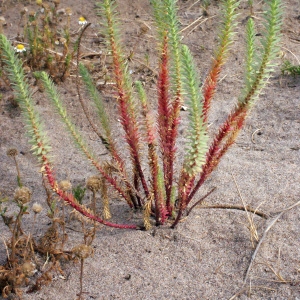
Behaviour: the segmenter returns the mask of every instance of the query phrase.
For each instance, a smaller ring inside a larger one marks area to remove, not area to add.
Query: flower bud
[[[34,263],[30,262],[25,262],[22,266],[22,270],[24,274],[26,277],[30,277],[34,275],[37,271],[36,269],[36,265]]]
[[[42,207],[39,203],[35,202],[32,207],[33,212],[36,214],[40,213],[42,211]]]
[[[93,254],[93,248],[90,246],[84,244],[80,244],[72,249],[72,251],[74,254],[76,256],[81,259],[84,259],[88,257]]]
[[[72,189],[72,185],[70,181],[66,180],[62,180],[59,184],[59,188],[64,191],[65,191],[65,192],[70,190]]]
[[[100,189],[101,185],[101,178],[98,176],[92,176],[88,178],[86,183],[86,187],[90,190],[94,192],[98,191]]]
[[[29,188],[25,187],[20,187],[22,188],[18,188],[15,190],[14,199],[14,200],[23,205],[29,202],[31,198],[31,194],[32,194]]]
[[[8,149],[6,153],[8,156],[12,157],[17,156],[18,152],[17,149],[13,148],[9,149]]]

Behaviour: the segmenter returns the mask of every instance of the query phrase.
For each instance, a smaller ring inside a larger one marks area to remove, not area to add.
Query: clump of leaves
[[[89,148],[69,117],[58,92],[47,74],[43,72],[39,74],[48,94],[78,147],[106,181],[131,208],[143,210],[143,224],[119,224],[108,221],[78,202],[73,195],[62,190],[57,183],[50,158],[50,146],[39,115],[34,106],[29,87],[24,77],[21,64],[4,36],[0,35],[0,44],[10,77],[16,92],[28,126],[34,153],[38,156],[44,176],[55,193],[64,201],[87,218],[115,228],[148,229],[152,226],[154,218],[156,226],[170,221],[172,229],[176,226],[184,214],[188,211],[195,194],[213,171],[229,148],[233,145],[239,132],[243,126],[249,112],[270,77],[278,50],[281,21],[281,4],[279,0],[267,0],[263,33],[261,37],[255,34],[254,19],[249,18],[246,31],[246,60],[244,85],[240,87],[240,95],[234,108],[213,136],[210,145],[208,135],[208,116],[222,67],[227,59],[237,23],[236,18],[239,1],[233,0],[223,1],[222,25],[217,46],[211,68],[205,81],[199,90],[200,82],[192,55],[187,46],[182,44],[179,32],[179,23],[176,16],[176,0],[151,0],[157,28],[159,51],[157,89],[157,115],[152,115],[143,85],[139,82],[133,85],[127,65],[118,31],[118,25],[115,1],[103,0],[99,12],[106,25],[106,36],[113,62],[113,70],[116,86],[118,110],[121,125],[129,156],[123,155],[124,151],[119,149],[113,137],[109,119],[105,111],[103,102],[86,68],[79,63],[79,72],[98,111],[101,130],[98,135],[111,157],[110,161],[100,162]],[[178,173],[174,172],[177,153],[176,144],[180,119],[180,110],[183,103],[189,108],[189,125],[187,129],[186,154]],[[114,169],[113,175],[106,170],[107,163]],[[147,156],[142,150],[147,148]]]
[[[77,201],[78,201],[81,205],[86,191],[86,188],[81,187],[83,186],[78,185],[76,186],[72,189],[72,191],[74,196]]]
[[[285,60],[281,69],[283,75],[294,75],[292,76],[300,75],[300,65],[296,66],[298,65],[293,65],[290,61],[286,60],[286,62]]]

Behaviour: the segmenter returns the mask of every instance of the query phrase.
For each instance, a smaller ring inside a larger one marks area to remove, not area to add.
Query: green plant
[[[23,20],[25,21],[24,37],[18,35],[18,40],[19,44],[15,48],[21,47],[23,48],[16,51],[23,52],[24,61],[33,71],[40,70],[47,70],[54,81],[58,83],[68,77],[70,72],[72,58],[76,52],[76,42],[72,42],[71,37],[70,19],[72,13],[70,8],[64,9],[65,13],[64,15],[59,15],[59,1],[53,1],[53,5],[42,1],[37,1],[38,8],[34,11],[29,12],[25,9],[21,11],[20,25]]]
[[[211,1],[209,0],[202,0],[201,3],[202,3],[201,5],[203,9],[203,14],[204,16],[208,16],[208,9],[211,4]]]
[[[281,15],[281,4],[279,0],[270,0],[266,2],[267,7],[265,15],[264,32],[257,45],[253,19],[249,18],[246,32],[247,50],[244,87],[241,88],[241,92],[235,107],[215,134],[210,145],[208,143],[208,115],[221,70],[228,55],[236,24],[238,1],[228,0],[223,2],[223,15],[221,32],[219,36],[219,44],[215,53],[211,69],[200,91],[200,82],[190,50],[180,42],[179,25],[176,16],[175,0],[151,0],[157,26],[159,49],[160,54],[157,87],[158,100],[157,107],[158,113],[156,118],[150,112],[145,91],[141,83],[137,82],[135,86],[140,100],[142,121],[140,121],[134,89],[122,50],[119,36],[115,5],[114,1],[104,0],[100,7],[100,15],[105,18],[107,39],[112,56],[114,77],[116,86],[119,115],[130,157],[128,162],[122,157],[113,137],[101,97],[92,82],[90,75],[83,65],[79,63],[79,72],[88,91],[97,108],[102,131],[98,133],[104,146],[109,152],[112,158],[110,162],[100,163],[88,147],[68,116],[57,91],[53,83],[45,72],[39,74],[51,99],[77,145],[106,181],[128,204],[131,208],[143,209],[144,228],[149,229],[151,225],[150,217],[154,216],[156,225],[163,224],[170,220],[172,229],[176,226],[188,207],[197,191],[216,167],[223,156],[234,142],[245,121],[247,115],[270,77],[274,65],[273,61],[278,52],[278,43],[280,35]],[[15,55],[4,35],[0,35],[0,45],[10,78],[13,84],[29,130],[33,152],[37,155],[42,166],[41,170],[55,193],[77,211],[94,221],[116,228],[141,229],[138,224],[118,224],[110,222],[98,216],[94,212],[78,202],[73,195],[62,190],[55,179],[52,163],[49,158],[50,146],[39,115],[34,107],[29,87],[24,76],[21,63]],[[190,113],[186,153],[181,169],[175,174],[176,142],[178,134],[179,113],[183,103],[188,106]],[[144,145],[148,149],[147,170],[142,167],[143,156],[141,149]],[[114,175],[108,172],[108,168],[113,169]],[[131,168],[125,167],[131,162]]]
[[[285,60],[281,69],[282,74],[284,75],[289,74],[294,76],[299,75],[300,75],[300,65],[296,66],[298,65],[293,65],[290,61],[286,60],[286,62]]]
[[[72,190],[74,196],[77,201],[78,201],[81,205],[86,191],[86,188],[84,188],[79,185],[75,187]]]

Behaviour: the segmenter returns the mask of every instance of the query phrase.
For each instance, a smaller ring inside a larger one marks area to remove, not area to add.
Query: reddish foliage
[[[203,117],[205,124],[208,120],[208,113],[210,108],[210,104],[213,97],[215,93],[218,79],[220,74],[222,61],[219,59],[214,61],[214,64],[211,71],[207,77],[204,84],[203,89],[204,102],[203,105]]]
[[[228,118],[220,128],[219,131],[210,147],[206,157],[206,162],[203,167],[200,178],[190,194],[189,195],[187,200],[187,204],[189,203],[197,191],[211,173],[217,166],[219,162],[222,157],[227,151],[229,147],[233,144],[239,131],[242,127],[247,114],[247,109],[245,105],[241,104],[228,116]]]
[[[49,163],[46,157],[44,155],[42,158],[44,162],[45,173],[49,183],[51,187],[58,195],[62,200],[66,202],[77,211],[88,218],[92,220],[94,220],[104,225],[111,227],[122,229],[137,229],[139,228],[135,225],[125,225],[108,222],[92,214],[84,209],[76,200],[73,195],[65,192],[59,189],[58,187]]]

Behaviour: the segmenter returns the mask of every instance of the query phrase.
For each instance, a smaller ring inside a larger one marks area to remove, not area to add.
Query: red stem
[[[169,175],[169,165],[170,149],[169,145],[170,123],[170,115],[169,88],[169,77],[168,62],[169,58],[168,55],[168,51],[167,34],[165,34],[163,44],[162,52],[161,56],[160,69],[157,86],[158,92],[158,131],[160,139],[160,146],[162,155],[163,165],[163,171],[164,175],[165,187],[167,195],[168,195]],[[167,199],[167,206],[169,209],[169,202]]]
[[[203,88],[203,122],[207,124],[208,118],[208,112],[210,108],[211,101],[214,95],[216,90],[217,82],[220,72],[222,63],[222,59],[218,59],[214,61],[214,62],[211,70],[205,81]]]
[[[188,205],[195,194],[206,179],[217,166],[219,162],[222,157],[227,151],[229,147],[233,144],[237,136],[237,135],[243,124],[247,114],[247,107],[243,104],[239,104],[232,114],[229,115],[227,119],[220,128],[218,133],[213,142],[207,154],[206,161],[201,173],[200,178],[190,194],[187,199],[187,203]]]
[[[126,201],[130,207],[131,209],[133,206],[133,205],[131,201],[126,194],[119,186],[116,180],[112,177],[107,174],[98,163],[92,160],[91,159],[92,164],[96,167],[101,174],[114,188]]]
[[[138,148],[139,140],[137,124],[135,117],[129,102],[131,97],[126,93],[126,89],[124,86],[125,75],[121,67],[121,58],[118,52],[117,46],[114,37],[113,26],[112,22],[110,18],[108,18],[108,23],[111,30],[110,35],[110,41],[112,49],[114,70],[115,77],[118,94],[119,110],[121,118],[121,123],[125,132],[125,138],[129,146],[130,152],[136,169],[138,173],[144,190],[147,198],[150,196],[148,188],[142,169],[139,156]]]
[[[143,105],[143,114],[145,118],[146,124],[147,135],[148,151],[148,155],[150,170],[152,178],[152,190],[154,195],[155,211],[156,225],[164,224],[164,223],[168,214],[165,208],[164,203],[163,194],[161,189],[159,186],[159,181],[158,177],[159,169],[158,156],[156,152],[156,144],[155,131],[152,123],[150,117],[148,107],[146,101]]]
[[[180,220],[183,213],[187,206],[188,202],[188,197],[189,193],[191,190],[194,183],[194,177],[189,177],[188,174],[185,173],[182,177],[182,182],[179,189],[180,190],[179,201],[179,210],[178,212],[175,220],[171,227],[171,228],[175,228],[175,227],[178,223]]]
[[[164,176],[166,195],[166,205],[169,215],[171,215],[173,208],[171,205],[171,197],[174,172],[173,167],[175,156],[175,144],[178,132],[179,116],[181,100],[180,83],[178,83],[175,102],[171,105],[169,100],[170,96],[168,92],[169,88],[169,60],[168,49],[167,32],[164,38],[163,45],[158,82],[158,121],[160,140],[162,155]]]
[[[79,204],[78,203],[72,194],[68,194],[63,191],[59,189],[57,183],[55,179],[49,163],[46,157],[42,155],[42,159],[44,163],[43,165],[45,168],[45,173],[48,181],[51,187],[60,197],[60,198],[66,202],[77,211],[86,217],[90,219],[98,222],[104,225],[115,228],[124,229],[140,229],[135,225],[117,224],[105,221],[97,216],[94,215],[87,211],[84,207]]]
[[[181,98],[179,90],[178,90],[176,98],[173,105],[173,109],[171,117],[170,132],[168,136],[168,144],[169,150],[168,149],[169,154],[168,157],[168,173],[166,193],[166,205],[170,215],[172,214],[173,207],[171,205],[171,196],[173,183],[174,169],[175,151],[175,147],[176,139],[178,134],[179,114],[180,112]]]

